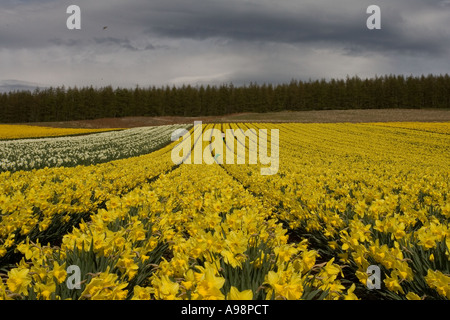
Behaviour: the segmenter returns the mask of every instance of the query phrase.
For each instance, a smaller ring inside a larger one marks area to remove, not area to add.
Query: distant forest
[[[115,89],[110,86],[100,88],[88,87],[62,87],[39,89],[32,91],[14,91],[0,95],[0,123],[82,120],[109,117],[142,116],[203,116],[222,115],[243,112],[270,112],[288,110],[294,111],[305,110],[356,109],[413,108],[450,108],[450,75],[436,75],[408,77],[392,75],[367,79],[352,77],[341,79],[306,81],[293,80],[289,83],[273,85],[252,83],[239,87],[232,84],[197,86],[186,85],[180,86],[122,88]]]

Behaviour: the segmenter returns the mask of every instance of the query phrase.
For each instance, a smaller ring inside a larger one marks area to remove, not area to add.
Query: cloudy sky
[[[376,75],[395,74],[413,75],[450,73],[450,0],[133,0],[0,0],[0,85],[85,86],[92,85],[98,87],[109,85],[126,87],[195,84],[219,84],[231,82],[238,85],[251,83],[285,83],[294,78],[299,80],[341,78],[348,76],[372,77]],[[381,30],[370,30],[366,27],[367,7],[373,3],[381,7]],[[81,9],[81,30],[67,30],[66,22],[70,15],[66,13],[68,5],[78,5]]]

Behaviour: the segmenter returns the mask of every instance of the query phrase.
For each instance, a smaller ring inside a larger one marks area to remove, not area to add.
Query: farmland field
[[[108,131],[119,130],[121,129],[107,128],[102,129],[98,128],[97,129],[91,128],[58,128],[38,126],[24,125],[0,125],[0,140],[5,140],[27,138],[55,137],[66,136],[71,136],[87,134],[98,132],[103,132]]]
[[[78,158],[80,145],[67,137],[31,141],[19,140],[3,142],[0,150],[3,162],[0,183],[0,299],[306,299],[450,299],[450,234],[449,223],[450,123],[267,123],[204,123],[203,131],[213,128],[223,131],[255,129],[246,139],[247,151],[251,141],[259,141],[259,129],[279,130],[279,169],[274,175],[261,175],[264,164],[249,164],[247,152],[245,164],[174,164],[171,155],[176,142],[169,144],[171,131],[179,128],[194,130],[187,125],[167,126],[86,136],[85,157]],[[367,270],[374,266],[380,269],[380,288],[369,290]],[[71,270],[68,266],[76,266],[80,271],[80,287],[70,288]],[[226,138],[224,150],[214,155],[220,157],[240,141]],[[208,147],[210,141],[192,140],[191,150],[198,143],[203,143],[201,151]],[[130,153],[123,153],[137,136],[144,142],[130,146]],[[116,150],[103,158],[98,156],[103,150]],[[62,161],[44,162],[52,156]]]
[[[0,171],[9,171],[28,170],[48,167],[86,165],[131,157],[152,152],[170,142],[170,133],[177,129],[189,127],[187,125],[167,125],[155,127],[142,127],[119,131],[104,132],[82,136],[16,140],[0,141]],[[73,129],[52,128],[56,135],[69,131],[78,132]],[[96,132],[107,130],[79,129],[83,132]],[[18,126],[15,131],[20,133],[22,128]]]

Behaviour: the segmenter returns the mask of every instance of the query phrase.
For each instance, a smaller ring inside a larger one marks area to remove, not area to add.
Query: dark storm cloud
[[[54,39],[65,31],[60,27],[65,25],[65,18],[63,14],[57,15],[58,12],[65,13],[65,8],[63,4],[54,0],[33,0],[29,1],[8,0],[0,2],[0,49],[12,50],[17,49],[31,49],[44,47],[49,45],[49,39]]]
[[[40,47],[48,45],[48,39],[61,39],[69,34],[64,28],[67,15],[64,11],[69,4],[78,3],[82,9],[83,31],[78,38],[94,40],[97,44],[101,41],[131,50],[143,49],[130,44],[130,39],[147,35],[166,38],[204,40],[214,38],[223,38],[231,41],[252,42],[273,42],[300,45],[327,44],[345,49],[348,53],[357,55],[366,51],[439,54],[447,53],[450,41],[450,33],[442,31],[444,22],[450,25],[450,6],[448,0],[375,1],[382,9],[382,29],[376,31],[368,30],[365,25],[368,16],[365,11],[373,0],[300,1],[296,0],[286,1],[200,0],[161,0],[106,1],[101,5],[102,1],[93,2],[84,0],[72,1],[38,0],[29,1],[7,0],[2,6],[14,13],[20,12],[20,25],[15,18],[5,14],[0,21],[0,46],[4,48],[25,47]],[[438,21],[422,20],[426,14],[433,10],[437,13],[448,13],[447,19],[442,18]],[[112,23],[108,34],[102,27]],[[417,29],[423,30],[417,34]]]
[[[426,24],[422,28],[430,30],[422,35],[413,32],[423,24],[420,20],[421,11],[432,9],[439,10],[447,7],[449,1],[402,1],[402,5],[388,1],[378,1],[382,8],[382,30],[373,31],[366,28],[366,20],[369,15],[364,11],[374,1],[334,1],[331,6],[329,1],[306,2],[305,6],[289,6],[302,1],[289,1],[279,2],[279,5],[259,5],[255,2],[230,1],[226,2],[211,1],[206,5],[204,1],[196,1],[173,1],[154,4],[154,9],[149,13],[151,22],[146,32],[169,38],[188,38],[200,40],[218,37],[245,42],[275,42],[299,45],[306,44],[327,43],[347,48],[349,53],[357,54],[366,50],[407,52],[440,54],[448,51],[450,37],[448,33],[444,35],[433,33],[433,29],[440,25]],[[412,27],[407,15],[411,12],[419,17]]]
[[[450,0],[186,0],[1,0],[0,5],[0,80],[19,79],[36,83],[78,85],[115,84],[119,85],[183,83],[213,83],[284,82],[296,79],[343,77],[350,75],[369,77],[388,73],[407,74],[449,73],[450,37]],[[73,3],[81,7],[81,30],[66,29],[67,7]],[[367,30],[367,7],[374,3],[381,7],[381,30]]]

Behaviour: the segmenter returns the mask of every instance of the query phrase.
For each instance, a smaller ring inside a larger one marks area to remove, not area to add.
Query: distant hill
[[[33,91],[37,88],[44,89],[46,88],[46,86],[36,83],[26,81],[14,80],[11,79],[7,80],[0,80],[0,93],[5,93],[13,91],[24,91],[28,90],[32,92]]]

